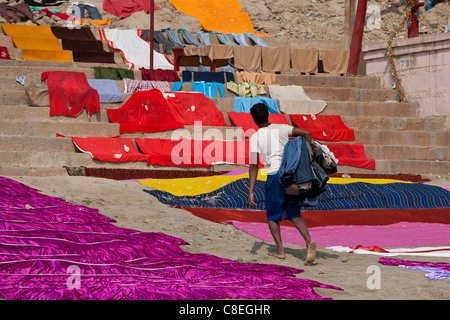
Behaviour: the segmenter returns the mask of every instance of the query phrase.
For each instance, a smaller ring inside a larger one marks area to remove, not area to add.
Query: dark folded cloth
[[[140,71],[141,69],[142,80],[166,81],[173,82],[179,82],[180,80],[177,71],[173,70],[164,70],[160,69],[152,70],[141,68]]]
[[[58,6],[60,5],[68,2],[68,0],[42,0],[39,2],[38,2],[31,0],[24,0],[24,4],[25,3],[31,6]]]
[[[72,51],[73,55],[73,60],[77,62],[86,62],[109,63],[115,63],[114,58],[114,52],[106,52],[103,46],[103,42],[96,39],[92,32],[89,28],[71,29],[64,27],[51,27],[52,32],[57,38],[61,39],[63,49]]]
[[[233,73],[229,72],[225,72],[221,71],[223,72],[191,72],[191,78],[187,72],[186,74],[182,73],[183,81],[192,81],[187,79],[192,79],[192,73],[193,75],[193,81],[198,81],[212,82],[225,83],[230,81],[234,81],[234,77]]]
[[[14,5],[9,5],[5,3],[0,3],[0,16],[1,16],[9,23],[10,23],[15,20],[23,21],[24,20],[31,20],[34,24],[39,24],[34,18],[33,12],[30,10],[29,6],[25,3],[21,3]]]

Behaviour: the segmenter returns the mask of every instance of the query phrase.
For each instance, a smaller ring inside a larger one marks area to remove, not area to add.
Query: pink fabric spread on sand
[[[335,246],[342,246],[353,247],[358,245],[367,246],[377,245],[383,247],[424,246],[441,245],[448,244],[449,240],[450,228],[449,224],[413,222],[400,222],[395,224],[375,226],[345,225],[324,226],[309,228],[312,239],[316,241],[317,245],[322,247]],[[273,239],[271,235],[267,224],[259,222],[250,222],[230,221],[235,227],[247,233],[264,241],[273,242]],[[283,242],[298,245],[304,245],[304,241],[297,230],[293,227],[281,225],[282,238]]]
[[[184,240],[160,233],[121,228],[113,224],[114,220],[102,215],[95,209],[70,203],[62,199],[43,195],[36,190],[11,179],[0,177],[0,299],[15,300],[163,300],[248,299],[325,299],[314,292],[314,287],[343,290],[311,280],[296,278],[295,274],[303,270],[282,266],[253,263],[241,263],[206,254],[192,254],[182,250],[180,246],[188,244]]]

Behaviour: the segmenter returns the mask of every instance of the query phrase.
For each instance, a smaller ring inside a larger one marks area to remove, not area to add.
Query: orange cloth
[[[255,32],[247,12],[241,12],[242,7],[237,0],[199,0],[195,1],[189,0],[169,0],[175,8],[183,13],[197,18],[204,29],[208,31],[215,31],[223,33],[245,33],[248,31],[256,35],[265,36],[264,34],[255,33]]]
[[[2,27],[6,35],[11,36],[16,47],[22,49],[22,56],[23,60],[59,61],[69,62],[73,61],[72,56],[70,51],[64,50],[61,47],[59,39],[54,35],[49,26],[22,25],[14,24],[2,24]]]
[[[235,74],[235,81],[238,82],[245,82],[254,83],[262,85],[273,85],[277,84],[276,81],[276,75],[275,73],[271,73],[260,71],[255,72],[241,71],[236,71]]]
[[[78,19],[81,25],[82,24],[87,21],[92,25],[103,25],[110,24],[114,21],[108,19],[100,20],[82,19]]]

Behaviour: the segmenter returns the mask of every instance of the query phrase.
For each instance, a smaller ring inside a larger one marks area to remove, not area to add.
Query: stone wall
[[[443,33],[441,34],[421,36],[416,38],[405,39],[401,39],[393,41],[393,47],[396,63],[397,73],[400,79],[407,100],[411,102],[415,101],[420,105],[419,117],[440,116],[446,117],[446,130],[450,125],[450,33]],[[383,88],[393,88],[393,82],[386,53],[387,46],[387,42],[363,46],[362,53],[365,64],[366,74],[376,76],[380,79],[380,83]]]

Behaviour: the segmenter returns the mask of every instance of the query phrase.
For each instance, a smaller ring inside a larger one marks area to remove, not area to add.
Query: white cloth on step
[[[109,29],[103,28],[100,33],[110,45],[113,48],[121,50],[123,54],[125,62],[129,64],[131,70],[137,70],[141,68],[150,69],[150,45],[146,41],[139,37],[137,29],[129,29],[125,30],[117,29]],[[153,69],[174,70],[174,67],[163,54],[153,50]]]
[[[318,114],[323,111],[327,104],[325,100],[313,100],[308,97],[304,90],[302,86],[298,86],[294,85],[285,86],[269,85],[268,89],[270,97],[278,101],[280,111],[287,114]]]

